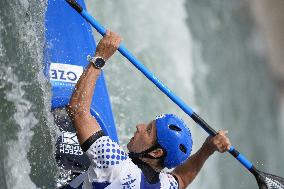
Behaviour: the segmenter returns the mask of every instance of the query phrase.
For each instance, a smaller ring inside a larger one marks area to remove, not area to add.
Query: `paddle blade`
[[[259,171],[258,174],[258,176],[256,176],[257,184],[258,182],[259,189],[284,189],[284,178],[282,178],[278,176],[262,172]]]

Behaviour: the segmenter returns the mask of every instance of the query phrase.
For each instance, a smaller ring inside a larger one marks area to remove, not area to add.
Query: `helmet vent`
[[[182,143],[181,145],[180,143],[179,148],[182,152],[186,154],[186,150],[187,151],[184,145]]]
[[[172,130],[179,131],[181,131],[181,129],[175,125],[171,125],[168,127]]]

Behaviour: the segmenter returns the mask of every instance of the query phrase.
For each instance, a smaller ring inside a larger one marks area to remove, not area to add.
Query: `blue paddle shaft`
[[[123,44],[120,44],[118,51],[126,58],[139,70],[151,81],[165,94],[176,104],[187,114],[206,131],[209,135],[213,136],[217,135],[217,132],[212,128],[200,117],[188,106],[177,96],[165,85],[156,77],[136,58],[125,48]],[[75,0],[67,0],[68,3],[84,18],[104,37],[106,33],[106,29],[89,14],[83,9],[80,6]],[[253,164],[241,154],[232,146],[231,145],[229,152],[231,154],[245,167],[250,171],[252,170],[253,166]]]

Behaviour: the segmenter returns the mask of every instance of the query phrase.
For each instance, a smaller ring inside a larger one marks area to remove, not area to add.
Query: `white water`
[[[17,130],[15,138],[7,141],[4,141],[6,146],[7,152],[6,157],[2,160],[4,163],[2,168],[5,174],[5,186],[1,185],[6,188],[23,188],[35,189],[36,187],[34,183],[32,182],[30,177],[31,169],[30,163],[28,160],[27,155],[30,148],[31,140],[34,134],[32,130],[36,125],[38,121],[35,117],[31,109],[32,103],[24,97],[25,93],[24,87],[29,84],[25,82],[19,80],[18,76],[14,72],[13,68],[11,67],[4,66],[2,61],[3,61],[7,53],[7,52],[3,45],[3,37],[1,34],[0,41],[0,55],[2,64],[0,68],[0,79],[2,82],[0,88],[4,92],[5,96],[1,96],[8,102],[12,103],[15,110],[13,115],[11,115],[10,119],[14,119],[15,125],[6,125],[11,128],[5,128],[11,131],[12,134],[13,130]],[[29,35],[24,34],[25,32],[20,32],[20,40],[24,42],[30,40]],[[3,20],[0,17],[1,32],[6,31]],[[28,1],[21,1],[21,7],[25,10],[28,5]],[[22,27],[29,27],[28,25],[24,26],[19,25],[18,30],[26,31],[26,28]],[[8,26],[12,27],[12,22]],[[0,123],[2,127],[6,126]],[[34,31],[31,35],[35,34]],[[9,88],[7,91],[7,86]]]
[[[42,70],[44,35],[44,22],[43,18],[45,10],[45,1],[35,1],[23,0],[19,1],[0,1],[0,16],[0,94],[2,98],[0,98],[1,105],[0,112],[0,139],[1,144],[0,175],[0,189],[14,189],[18,188],[25,189],[29,189],[42,188],[37,186],[38,183],[51,182],[49,174],[54,174],[48,166],[55,161],[48,156],[53,156],[51,152],[47,155],[43,156],[37,152],[44,151],[49,152],[51,142],[47,142],[50,137],[54,132],[50,126],[52,122],[52,116],[49,112],[50,108],[50,99],[49,88],[43,74]],[[46,172],[41,175],[42,179],[36,180],[40,171]],[[41,170],[37,169],[39,166]]]
[[[30,148],[31,140],[34,134],[32,130],[36,125],[38,121],[31,110],[32,103],[24,98],[25,92],[22,88],[28,84],[18,80],[17,76],[14,74],[12,69],[5,67],[6,72],[5,74],[7,78],[4,79],[8,82],[5,84],[11,84],[12,89],[8,91],[5,91],[6,95],[4,98],[8,101],[13,103],[16,110],[13,116],[13,118],[18,126],[17,130],[17,136],[15,140],[9,141],[7,142],[8,152],[4,162],[6,175],[7,188],[21,188],[34,189],[36,188],[35,184],[31,180],[29,175],[31,172],[31,168],[29,160],[28,162],[27,154]],[[4,70],[3,68],[0,70]]]

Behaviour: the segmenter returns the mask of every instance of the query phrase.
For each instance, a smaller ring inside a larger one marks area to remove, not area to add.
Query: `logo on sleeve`
[[[128,175],[127,176],[127,177],[123,179],[123,183],[124,181],[123,185],[122,183],[123,189],[131,189],[135,187],[135,183],[136,179],[132,178],[131,174],[130,174]]]

